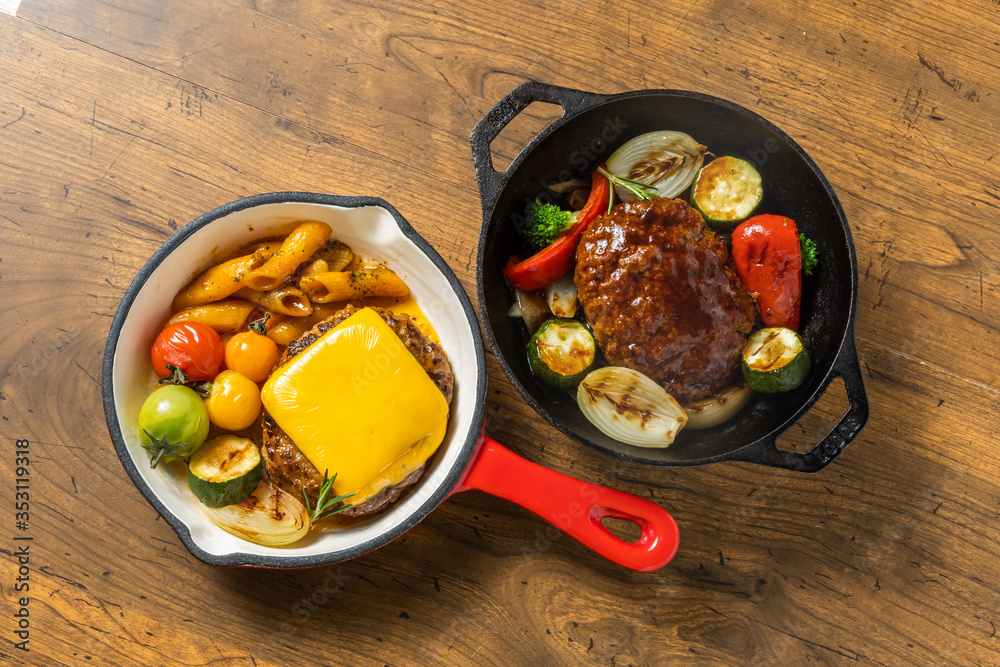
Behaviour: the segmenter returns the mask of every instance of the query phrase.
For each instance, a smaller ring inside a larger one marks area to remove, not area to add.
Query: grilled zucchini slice
[[[528,354],[530,368],[537,377],[550,386],[561,389],[572,389],[584,378],[594,365],[597,347],[593,336],[581,322],[573,319],[550,319],[541,325],[529,341]]]
[[[744,378],[748,386],[755,391],[763,393],[777,393],[789,391],[798,387],[805,381],[811,367],[811,361],[799,335],[791,329],[780,327],[772,327],[759,330],[750,337],[742,352],[742,369]]]
[[[207,507],[218,508],[240,503],[250,496],[257,487],[262,477],[262,457],[256,444],[248,438],[227,434],[213,438],[205,443],[190,457],[187,474],[189,490]]]
[[[691,193],[691,203],[712,227],[726,229],[749,217],[760,203],[763,197],[762,179],[758,171],[747,161],[729,156],[724,156],[715,159],[701,169],[692,186]]]

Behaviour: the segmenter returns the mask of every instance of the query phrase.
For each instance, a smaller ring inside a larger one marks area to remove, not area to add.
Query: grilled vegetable
[[[571,180],[549,185],[548,189],[557,194],[562,195],[568,205],[572,210],[577,211],[581,210],[585,205],[588,199],[592,184],[588,178],[578,178]]]
[[[575,222],[552,243],[536,254],[520,262],[517,257],[510,257],[503,271],[508,283],[515,289],[530,291],[546,287],[568,273],[572,267],[578,243],[583,232],[593,219],[606,211],[612,194],[610,183],[607,178],[599,173],[600,165],[592,172],[593,186],[587,203],[576,218]]]
[[[550,317],[551,313],[548,308],[546,301],[541,292],[537,291],[528,292],[517,289],[515,293],[515,300],[508,312],[508,316],[522,318],[529,334],[533,334],[543,322]]]
[[[138,428],[141,445],[152,454],[151,467],[155,469],[161,460],[166,462],[187,457],[206,440],[209,430],[209,417],[203,400],[192,388],[178,385],[168,385],[157,388],[149,395],[139,411]]]
[[[688,416],[687,429],[702,429],[714,427],[727,421],[738,413],[750,400],[753,396],[753,391],[744,383],[740,383],[722,391],[716,395],[684,406],[684,410]]]
[[[578,291],[571,271],[561,278],[545,288],[545,296],[548,307],[552,314],[559,318],[571,318],[575,315],[578,305]]]
[[[762,179],[758,171],[747,161],[729,156],[724,156],[715,159],[700,170],[691,190],[691,203],[712,227],[726,228],[748,218],[760,203],[763,197]]]
[[[799,335],[791,329],[776,327],[762,329],[750,337],[742,352],[742,369],[747,385],[755,391],[766,393],[778,393],[792,390],[801,385],[807,376],[811,366],[811,361]]]
[[[797,330],[799,325],[801,296],[801,255],[800,242],[794,221],[784,216],[772,215],[757,215],[743,222],[734,230],[732,238],[732,257],[738,276],[751,293],[756,294],[760,320],[766,327],[784,327]]]
[[[531,370],[541,380],[551,386],[561,389],[569,389],[577,385],[586,375],[593,366],[596,356],[596,343],[592,335],[580,321],[568,319],[553,319],[547,321],[535,332],[528,344],[528,357]]]
[[[652,196],[672,198],[689,188],[703,162],[706,149],[686,133],[671,131],[655,131],[635,137],[616,150],[607,161],[607,170],[615,176],[655,187]],[[623,202],[640,198],[635,189],[617,182],[616,193]]]
[[[219,508],[204,508],[212,522],[227,532],[238,537],[263,546],[281,546],[290,544],[302,538],[310,529],[311,523],[306,510],[302,503],[291,494],[285,492],[265,481],[261,481],[253,492],[245,500],[240,503]]]
[[[577,402],[584,415],[600,430],[610,437],[625,443],[640,447],[661,448],[669,446],[688,420],[688,416],[674,398],[651,379],[635,370],[622,367],[603,367],[592,372],[580,382],[577,392]]]
[[[801,256],[802,260],[802,274],[810,277],[818,264],[818,250],[816,245],[812,240],[808,239],[805,235],[800,233],[799,235]]]
[[[530,245],[539,248],[544,248],[556,240],[560,234],[570,227],[574,219],[574,215],[550,203],[544,203],[537,199],[527,205],[525,213],[528,222],[521,232]]]
[[[207,507],[217,508],[242,502],[257,488],[262,476],[262,457],[256,444],[250,439],[233,435],[221,435],[205,442],[191,457],[188,464],[187,476],[189,489]]]

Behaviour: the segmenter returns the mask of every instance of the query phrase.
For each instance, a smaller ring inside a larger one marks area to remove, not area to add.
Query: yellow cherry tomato
[[[212,389],[205,401],[210,421],[217,426],[228,431],[238,431],[249,427],[256,421],[261,411],[260,390],[254,382],[237,372],[229,370],[220,373],[212,382]]]
[[[224,356],[227,368],[243,375],[254,382],[259,383],[267,379],[279,355],[276,343],[265,335],[266,330],[264,326],[264,322],[252,324],[250,330],[236,334],[226,343]]]

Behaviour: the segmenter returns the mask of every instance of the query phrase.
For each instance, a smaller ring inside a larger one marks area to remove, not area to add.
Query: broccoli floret
[[[815,243],[803,234],[799,234],[800,245],[801,249],[802,269],[803,274],[810,277],[818,263],[817,247]]]
[[[572,224],[572,213],[562,210],[554,204],[543,203],[537,199],[527,205],[525,212],[527,223],[523,230],[524,237],[531,245],[541,248],[548,246],[564,231]]]

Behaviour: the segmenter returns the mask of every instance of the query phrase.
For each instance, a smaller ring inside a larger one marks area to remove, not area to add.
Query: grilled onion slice
[[[688,416],[687,429],[702,429],[714,427],[727,421],[734,416],[750,401],[754,393],[745,383],[741,382],[723,390],[715,395],[687,405],[684,409]]]
[[[204,507],[211,521],[227,532],[251,542],[265,546],[281,546],[290,544],[300,539],[309,531],[311,523],[304,505],[292,495],[262,480],[252,494],[241,503],[218,508]]]
[[[640,447],[663,448],[670,445],[688,420],[688,416],[674,398],[651,379],[635,370],[623,367],[610,366],[597,369],[586,376],[577,389],[577,402],[584,415],[600,430],[610,437],[625,443]]]
[[[673,198],[690,187],[703,163],[706,148],[686,133],[674,131],[657,131],[641,135],[630,140],[615,151],[606,163],[607,169],[611,174],[652,186],[648,193],[657,197]],[[637,195],[618,184],[615,191],[621,201],[633,201]]]
[[[573,279],[572,271],[545,288],[546,300],[550,311],[556,318],[571,318],[575,315],[578,305],[578,290]]]
[[[533,334],[543,322],[551,317],[547,302],[543,294],[537,291],[527,292],[520,290],[515,290],[516,300],[508,312],[508,316],[523,318],[529,334]]]

